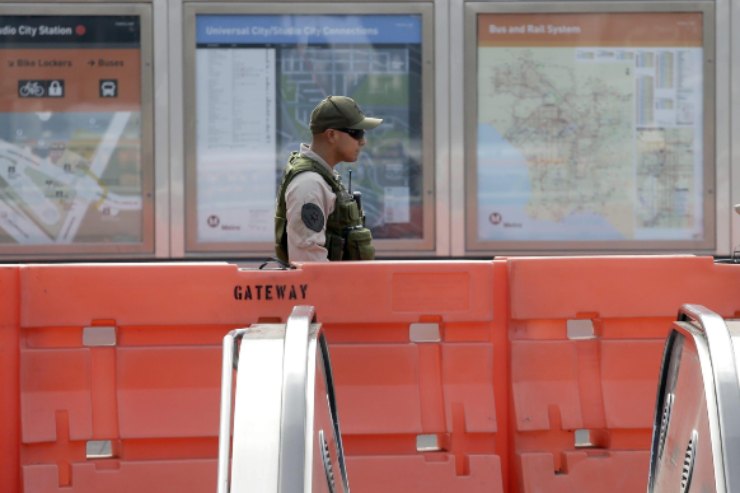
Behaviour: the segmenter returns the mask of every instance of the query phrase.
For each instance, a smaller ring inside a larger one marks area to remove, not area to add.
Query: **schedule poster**
[[[479,241],[700,241],[705,239],[704,197],[704,66],[702,13],[560,13],[556,14],[482,14],[477,17],[477,229]]]

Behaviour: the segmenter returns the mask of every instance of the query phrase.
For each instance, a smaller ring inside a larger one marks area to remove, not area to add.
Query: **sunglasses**
[[[340,129],[333,129],[347,134],[356,140],[362,140],[365,136],[365,131],[366,130],[362,129],[338,128]]]

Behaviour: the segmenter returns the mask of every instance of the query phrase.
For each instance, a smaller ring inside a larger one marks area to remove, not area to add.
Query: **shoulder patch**
[[[319,232],[324,228],[324,216],[322,211],[318,205],[314,203],[305,203],[301,210],[301,218],[306,227],[312,231]]]

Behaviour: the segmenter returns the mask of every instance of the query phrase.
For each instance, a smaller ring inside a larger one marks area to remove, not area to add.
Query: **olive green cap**
[[[356,129],[371,129],[376,127],[384,120],[366,116],[353,99],[345,96],[328,96],[317,105],[311,113],[310,124],[310,129],[313,134],[317,134],[329,129],[341,129],[345,128]]]

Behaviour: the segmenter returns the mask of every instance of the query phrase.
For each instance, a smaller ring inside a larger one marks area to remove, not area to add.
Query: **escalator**
[[[219,442],[218,493],[267,492],[294,493],[303,492],[326,493],[350,493],[344,458],[328,348],[320,324],[314,323],[314,307],[296,306],[285,324],[255,324],[247,328],[232,331],[224,338]]]
[[[669,492],[740,492],[740,393],[738,363],[740,359],[740,320],[726,320],[702,306],[684,305],[666,340],[659,381],[653,430],[648,486],[648,493]]]

